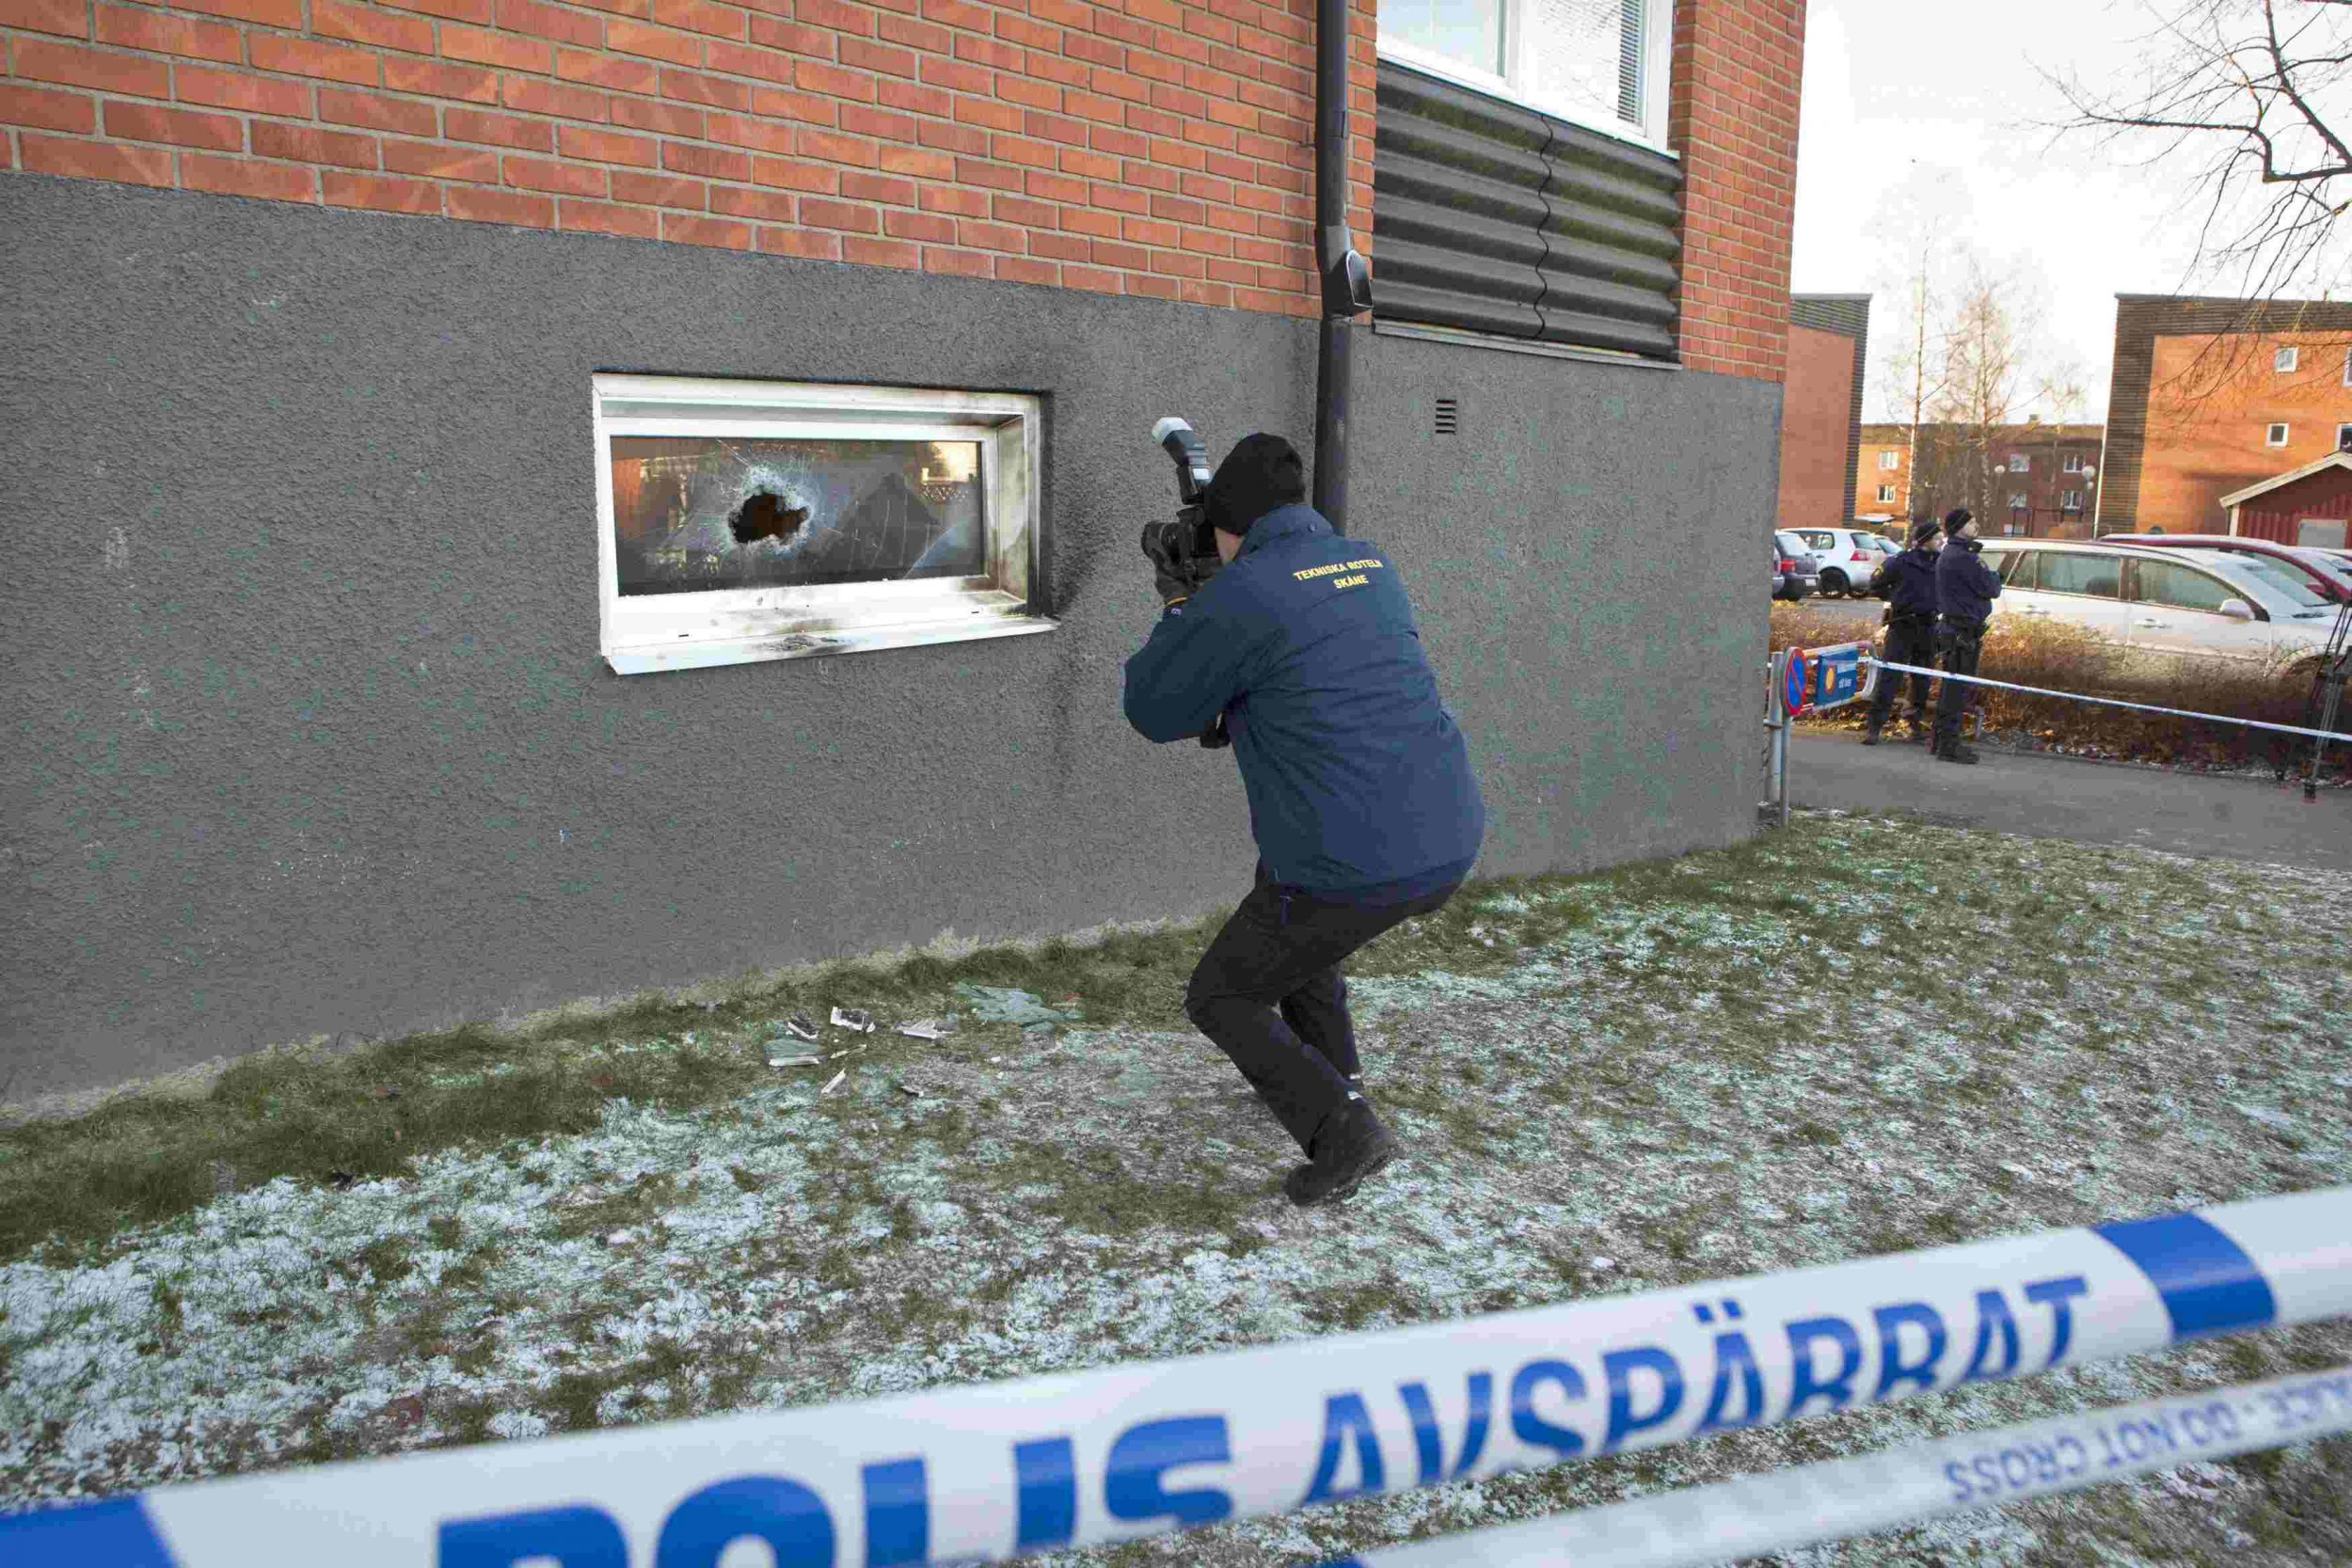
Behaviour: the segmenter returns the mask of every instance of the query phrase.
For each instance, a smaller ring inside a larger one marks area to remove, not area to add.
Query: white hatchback
[[[1781,531],[1800,538],[1820,567],[1820,593],[1829,597],[1866,594],[1875,570],[1887,558],[1886,540],[1873,531],[1848,527],[1831,528],[1805,527]]]
[[[2280,665],[2324,649],[2338,609],[2292,568],[2227,551],[2146,548],[2060,541],[2003,539],[1986,543],[1982,557],[2003,578],[2004,590],[1994,613],[2074,623],[2150,657],[2221,658]]]

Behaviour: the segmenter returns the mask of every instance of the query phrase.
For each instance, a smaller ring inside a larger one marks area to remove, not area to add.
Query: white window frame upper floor
[[[1881,471],[1895,471],[1899,469],[1902,452],[1894,449],[1884,449],[1878,453],[1878,467]]]
[[[2077,474],[2083,471],[2087,458],[2081,453],[2070,453],[2063,458],[2061,464],[2061,472],[2069,474]]]
[[[1533,28],[1526,19],[1536,0],[1498,0],[1502,9],[1501,52],[1505,70],[1499,74],[1457,57],[1412,42],[1383,28],[1377,40],[1379,56],[1559,119],[1673,156],[1667,135],[1671,74],[1674,0],[1624,0],[1643,8],[1640,89],[1642,114],[1638,122],[1597,114],[1590,107],[1549,99],[1535,88],[1530,76]]]
[[[2274,373],[2294,373],[2299,369],[2299,349],[2295,345],[2278,347],[2274,352]]]
[[[600,651],[616,674],[636,674],[1052,631],[1058,624],[1038,611],[1043,400],[1029,394],[598,373],[593,378],[592,403],[597,507]],[[979,570],[972,576],[906,578],[802,585],[769,585],[625,595],[620,591],[612,438],[629,435],[737,439],[946,442],[977,445],[983,536]]]
[[[2007,455],[2006,471],[2011,473],[2027,473],[2031,471],[2031,461],[2028,454],[2022,452],[2010,452]]]
[[[2291,424],[2284,421],[2272,421],[2265,425],[2265,446],[2271,448],[2283,448],[2288,445],[2291,438]]]

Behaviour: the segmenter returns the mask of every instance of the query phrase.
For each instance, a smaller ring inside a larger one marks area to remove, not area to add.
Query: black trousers
[[[1373,906],[1332,901],[1274,885],[1261,865],[1256,884],[1210,944],[1190,979],[1184,1006],[1196,1026],[1224,1052],[1305,1151],[1325,1117],[1345,1103],[1360,1069],[1341,965],[1355,950],[1400,923],[1440,908],[1454,895],[1459,883],[1407,901]]]
[[[1884,656],[1889,661],[1929,668],[1936,663],[1937,652],[1934,622],[1899,616],[1889,623],[1884,641]],[[1867,717],[1872,732],[1883,728],[1890,714],[1897,691],[1907,677],[1882,671]],[[1908,717],[1915,724],[1924,723],[1928,718],[1931,675],[1918,673],[1908,675],[1909,691]]]
[[[1941,684],[1934,718],[1933,743],[1939,748],[1958,740],[1963,712],[1976,696],[1976,689],[1963,681],[1945,680]],[[1983,628],[1947,625],[1944,629],[1945,641],[1943,667],[1947,674],[1972,676],[1978,672]]]

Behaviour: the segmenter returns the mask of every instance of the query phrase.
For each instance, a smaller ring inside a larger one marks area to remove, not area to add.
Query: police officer
[[[1947,542],[1937,560],[1936,581],[1946,675],[1974,676],[1978,670],[1982,638],[1992,611],[1992,601],[1999,596],[2002,587],[1999,577],[1978,558],[1981,548],[1973,516],[1963,506],[1947,513],[1944,523]],[[1942,683],[1934,721],[1934,755],[1948,762],[1976,764],[1979,754],[1960,740],[1961,719],[1974,690],[1965,681],[1947,679]]]
[[[1886,560],[1872,576],[1870,591],[1889,602],[1883,657],[1891,662],[1931,669],[1937,659],[1936,628],[1938,613],[1936,564],[1943,535],[1942,526],[1931,518],[1918,520],[1912,529],[1909,548]],[[1863,745],[1878,745],[1903,675],[1882,672],[1868,710]],[[1915,673],[1908,676],[1910,698],[1907,712],[1909,737],[1914,743],[1926,739],[1929,728],[1928,705],[1931,676]]]
[[[1482,842],[1485,812],[1463,736],[1439,696],[1395,562],[1375,544],[1341,536],[1309,505],[1299,454],[1280,436],[1252,434],[1217,468],[1203,501],[1224,564],[1196,592],[1172,560],[1154,560],[1164,610],[1148,641],[1125,665],[1124,714],[1152,741],[1190,740],[1221,717],[1242,773],[1260,858],[1255,885],[1202,955],[1185,993],[1186,1014],[1230,1058],[1307,1154],[1283,1185],[1300,1207],[1340,1200],[1397,1155],[1398,1146],[1365,1095],[1341,968],[1347,957],[1382,931],[1444,905],[1470,871]]]

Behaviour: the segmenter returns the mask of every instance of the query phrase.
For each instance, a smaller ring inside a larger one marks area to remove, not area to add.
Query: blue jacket
[[[1948,624],[1967,628],[1981,628],[1990,618],[1993,600],[1999,596],[2003,587],[1997,575],[1979,559],[1979,544],[1976,541],[1949,540],[1938,556],[1936,570],[1937,601],[1941,614]]]
[[[1167,609],[1146,644],[1125,665],[1124,711],[1133,727],[1155,743],[1192,739],[1222,713],[1241,768],[1262,861],[1275,883],[1327,896],[1375,903],[1415,896],[1467,875],[1483,839],[1485,814],[1464,737],[1440,700],[1397,568],[1377,546],[1340,535],[1309,505],[1292,503],[1251,525],[1239,554],[1191,598]]]
[[[1894,618],[1932,622],[1938,613],[1937,554],[1914,547],[1891,556],[1873,576],[1872,592],[1888,600]]]

